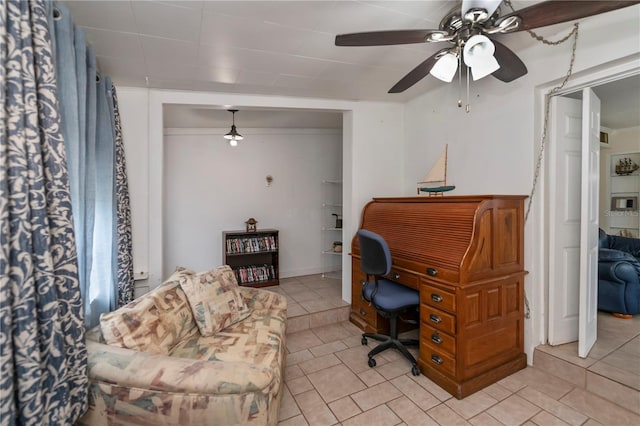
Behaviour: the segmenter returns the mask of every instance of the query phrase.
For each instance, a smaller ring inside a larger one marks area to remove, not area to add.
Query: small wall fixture
[[[230,146],[234,147],[238,145],[238,141],[243,140],[243,137],[237,132],[235,124],[235,113],[239,111],[235,109],[233,109],[227,110],[232,113],[233,120],[231,130],[223,137],[229,141]]]

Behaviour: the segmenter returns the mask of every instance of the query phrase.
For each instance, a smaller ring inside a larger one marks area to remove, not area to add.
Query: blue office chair
[[[380,315],[390,320],[390,336],[373,333],[362,333],[362,345],[367,345],[367,337],[382,342],[368,353],[368,363],[369,367],[375,367],[376,362],[373,356],[389,348],[397,348],[412,364],[411,373],[417,377],[420,373],[415,357],[407,349],[404,345],[419,345],[419,340],[413,339],[398,339],[398,318],[403,314],[416,311],[420,302],[419,292],[413,289],[381,277],[390,273],[391,267],[391,255],[386,241],[379,235],[373,232],[362,229],[357,232],[360,247],[361,263],[361,269],[366,275],[366,282],[363,286],[362,293],[363,298],[371,304]],[[371,276],[374,282],[369,281]]]

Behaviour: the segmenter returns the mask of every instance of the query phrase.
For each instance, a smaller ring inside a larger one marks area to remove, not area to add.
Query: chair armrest
[[[110,383],[125,387],[158,391],[163,392],[190,393],[207,395],[214,394],[237,394],[260,391],[267,392],[274,377],[272,368],[239,362],[215,361],[207,361],[150,354],[104,344],[87,340],[89,375],[90,380]]]
[[[632,256],[627,253],[618,250],[608,249],[599,249],[599,255],[598,274],[600,279],[619,283],[623,284],[632,283],[640,284],[640,263]]]

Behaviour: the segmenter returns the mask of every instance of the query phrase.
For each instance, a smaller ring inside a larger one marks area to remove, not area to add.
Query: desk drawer
[[[385,278],[397,282],[414,289],[419,291],[419,277],[413,273],[401,270],[396,269],[392,267],[392,268],[389,274],[385,275]]]
[[[426,324],[422,323],[420,327],[421,339],[425,344],[436,349],[444,351],[453,356],[455,356],[456,350],[456,342],[455,338]]]
[[[443,351],[429,345],[429,341],[424,340],[421,342],[424,346],[420,350],[423,355],[423,360],[427,365],[448,375],[455,377],[456,373],[456,363],[455,359]]]
[[[359,317],[372,326],[376,326],[377,318],[377,313],[374,307],[369,305],[369,303],[365,301],[359,301],[359,303],[352,303],[352,312]]]
[[[421,323],[432,327],[451,335],[455,335],[455,316],[451,315],[427,305],[422,304],[420,309]]]
[[[436,307],[436,308],[445,310],[452,313],[456,313],[456,305],[455,294],[449,292],[423,282],[420,290],[422,303]]]

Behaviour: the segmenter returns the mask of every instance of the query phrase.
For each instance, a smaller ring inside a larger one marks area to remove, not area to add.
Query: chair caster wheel
[[[418,376],[420,375],[420,371],[417,365],[413,365],[412,369],[411,370],[413,376]]]
[[[361,340],[361,344],[364,345],[368,345],[368,341],[366,337],[363,336]]]
[[[376,362],[374,358],[369,358],[368,361],[368,366],[372,368],[376,366]]]

